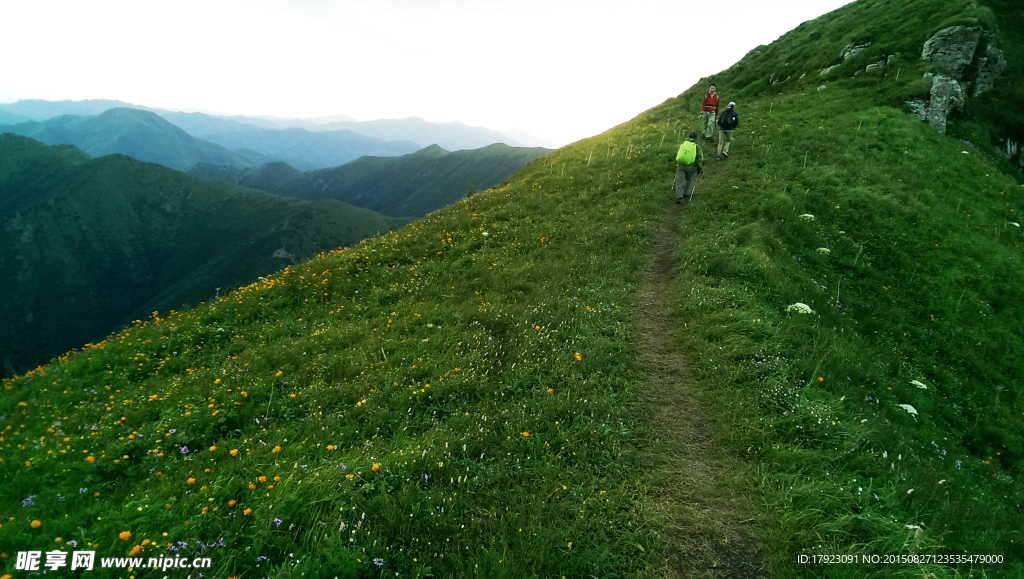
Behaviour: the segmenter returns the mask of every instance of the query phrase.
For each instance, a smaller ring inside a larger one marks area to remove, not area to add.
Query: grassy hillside
[[[216,576],[649,577],[664,569],[664,517],[651,503],[651,481],[668,476],[643,461],[649,423],[638,413],[644,385],[632,313],[658,222],[669,206],[678,138],[694,129],[702,84],[623,125],[535,160],[501,185],[355,248],[324,255],[190,311],[153,318],[91,349],[3,384],[1,442],[0,552],[88,542],[103,556],[205,553]],[[1024,191],[987,156],[902,112],[926,67],[910,58],[936,29],[979,16],[965,4],[879,0],[858,2],[803,26],[716,78],[723,98],[740,102],[741,123],[731,158],[710,169],[691,205],[677,214],[677,330],[707,407],[721,425],[714,434],[750,471],[738,488],[764,502],[756,524],[772,577],[1015,577],[1024,573],[1021,359],[1024,354],[1020,220]],[[848,37],[904,51],[905,73],[871,77],[837,73],[827,82],[770,81],[786,62],[805,72],[832,65]],[[798,555],[1001,555],[1002,564],[918,562],[798,565]],[[795,303],[807,304],[814,314],[795,313]]]
[[[239,166],[252,166],[268,160],[258,154],[234,152],[216,144],[195,138],[152,112],[128,108],[112,108],[96,116],[78,116],[66,115],[43,121],[0,126],[0,133],[7,132],[31,138],[50,145],[70,144],[95,157],[113,154],[123,154],[145,162],[155,163],[185,172],[198,162],[203,162]]]
[[[6,280],[0,307],[0,352],[5,375],[24,371],[85,342],[98,340],[137,317],[146,317],[150,312],[194,304],[216,294],[216,288],[231,288],[321,252],[391,229],[394,224],[382,215],[333,201],[311,203],[191,177],[175,171],[118,155],[92,159],[71,146],[48,147],[34,141],[8,134],[0,137],[0,278]]]

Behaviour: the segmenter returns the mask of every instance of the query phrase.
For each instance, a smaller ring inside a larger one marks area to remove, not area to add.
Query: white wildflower
[[[940,485],[946,482],[946,479],[943,479],[938,482],[939,486]]]
[[[913,380],[909,383],[921,389],[926,389],[929,387],[923,383],[917,380]]]
[[[809,314],[814,314],[815,312],[807,305],[799,302],[794,304],[787,307],[787,311],[792,313]]]
[[[803,214],[798,217],[801,219],[807,221],[813,221],[815,220],[815,216],[811,214]]]
[[[884,459],[888,457],[887,451],[883,451],[882,455]]]
[[[1009,224],[1019,228],[1021,227],[1019,223],[1015,222],[1009,222]]]
[[[918,413],[916,409],[911,405],[907,404],[899,404],[897,406],[903,409],[907,412],[913,415],[917,415]]]
[[[824,255],[830,254],[830,249],[823,247],[817,249],[817,252]]]
[[[912,493],[915,489],[912,488],[907,491],[907,493],[908,495]]]
[[[917,525],[908,525],[910,524],[906,525],[906,528],[909,529],[913,530],[920,529],[921,527]],[[911,489],[911,493],[912,491],[914,489]]]
[[[489,236],[489,233],[485,231],[483,233],[482,231],[482,236],[485,237]]]

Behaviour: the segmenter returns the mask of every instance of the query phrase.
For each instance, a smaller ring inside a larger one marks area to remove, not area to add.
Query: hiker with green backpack
[[[688,195],[691,200],[696,187],[697,176],[701,173],[704,162],[704,156],[702,148],[697,142],[697,136],[696,132],[691,132],[688,139],[680,145],[676,156],[677,168],[675,183],[677,204],[681,203],[682,199]]]

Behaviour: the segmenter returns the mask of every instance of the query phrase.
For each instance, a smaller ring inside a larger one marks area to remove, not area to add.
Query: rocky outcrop
[[[941,133],[945,134],[948,115],[954,110],[962,108],[965,102],[965,97],[963,89],[957,80],[943,75],[935,75],[929,96],[927,115],[927,122]]]
[[[923,48],[921,57],[923,60],[935,62],[953,77],[960,78],[965,68],[972,63],[981,35],[981,29],[976,27],[954,26],[939,31],[926,42]]]
[[[868,42],[860,45],[856,45],[852,43],[845,46],[841,52],[841,58],[845,61],[859,53],[870,46],[872,42]]]
[[[948,117],[950,113],[963,107],[965,102],[965,96],[963,88],[957,80],[943,75],[932,75],[928,73],[925,77],[933,80],[928,100],[916,99],[905,103],[908,112],[923,121],[927,122],[945,135]]]
[[[919,120],[927,122],[928,118],[928,102],[922,99],[914,99],[916,100],[906,101],[907,109],[909,113],[915,115]]]
[[[871,74],[880,75],[884,72],[886,65],[886,60],[881,60],[881,61],[867,65],[864,73]]]
[[[1008,65],[1001,50],[993,43],[989,43],[983,56],[978,57],[978,71],[972,96],[976,97],[985,92],[993,88],[995,79],[1001,75]]]
[[[934,127],[945,134],[948,115],[953,111],[962,108],[969,88],[973,84],[970,94],[975,97],[993,88],[995,81],[1007,67],[1006,60],[993,39],[979,27],[953,26],[939,31],[925,42],[921,55],[922,60],[934,62],[942,74],[925,74],[932,82],[928,100],[906,101],[908,111]],[[977,74],[973,83],[964,77],[964,73],[973,64]],[[977,50],[984,37],[984,51]]]

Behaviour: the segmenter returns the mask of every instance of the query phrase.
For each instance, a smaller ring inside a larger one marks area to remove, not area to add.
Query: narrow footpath
[[[747,496],[742,477],[749,476],[745,467],[714,441],[712,419],[702,410],[697,393],[700,384],[692,376],[677,340],[682,322],[674,319],[675,284],[672,275],[672,255],[678,243],[679,218],[690,202],[675,205],[666,191],[666,202],[673,203],[662,218],[635,315],[641,362],[647,374],[644,396],[645,415],[650,431],[650,447],[644,451],[652,476],[647,498],[661,522],[664,560],[657,572],[663,578],[709,578],[752,579],[768,577],[755,538],[756,502]],[[701,186],[718,171],[712,156],[707,171],[702,177],[693,203],[700,203]]]

